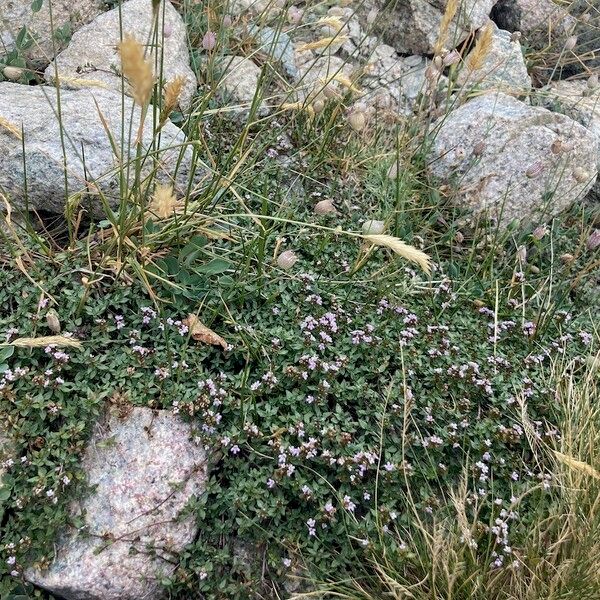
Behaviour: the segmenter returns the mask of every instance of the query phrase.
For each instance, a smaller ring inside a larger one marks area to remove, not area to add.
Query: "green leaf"
[[[200,254],[209,240],[203,236],[194,236],[181,250],[179,254],[179,261],[184,263],[188,266],[194,262]]]
[[[0,362],[2,362],[6,360],[11,357],[14,353],[14,346],[8,346],[0,348]]]
[[[43,4],[43,0],[34,0],[31,4],[31,9],[33,13],[38,13],[41,9]]]
[[[223,259],[217,259],[212,260],[196,269],[196,272],[203,273],[209,275],[214,275],[223,273],[229,270],[233,267],[233,263],[230,262]]]

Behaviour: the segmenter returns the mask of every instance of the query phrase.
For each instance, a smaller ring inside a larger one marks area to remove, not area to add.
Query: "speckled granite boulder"
[[[259,85],[261,73],[261,68],[248,58],[225,55],[219,61],[220,77],[218,85],[222,108],[225,116],[229,116],[235,119],[242,119],[248,116],[251,107],[259,90]],[[264,101],[259,100],[257,115],[262,116],[268,114],[269,110]]]
[[[44,67],[53,59],[53,51],[52,30],[50,26],[50,17],[49,0],[44,0],[41,9],[35,13],[32,9],[32,0],[0,0],[0,56],[14,49],[17,37],[22,28],[26,27],[34,42],[26,51],[26,58],[36,67]],[[57,50],[61,49],[66,38],[80,27],[89,22],[103,10],[104,3],[100,0],[52,0],[52,18],[55,33],[61,31],[67,35],[54,35],[54,43]]]
[[[440,119],[433,127],[429,166],[430,173],[438,180],[448,186],[456,203],[476,213],[487,212],[504,227],[514,220],[539,223],[557,214],[585,195],[592,186],[597,176],[596,141],[592,133],[568,117],[539,107],[533,107],[502,93],[488,93],[470,101]]]
[[[123,35],[131,34],[143,44],[148,43],[152,31],[153,19],[152,0],[128,0],[119,7],[102,14],[74,34],[68,46],[45,71],[45,77],[48,82],[55,82],[55,67],[58,67],[59,80],[62,86],[78,88],[86,87],[86,80],[103,83],[111,89],[121,91],[120,61],[117,50],[121,30]],[[180,99],[180,106],[185,109],[189,108],[196,86],[196,78],[190,67],[186,28],[182,18],[169,1],[165,0],[159,6],[158,35],[157,42],[150,42],[153,47],[157,46],[158,64],[154,69],[157,74],[162,72],[163,82],[169,82],[178,76],[183,76],[185,83]],[[156,57],[152,61],[156,66]]]
[[[373,3],[366,3],[364,10],[373,5],[379,12],[379,17],[376,23],[375,32],[382,34],[385,42],[403,54],[432,54],[440,31],[440,26],[448,1],[444,0],[377,0]],[[448,38],[445,45],[449,49],[454,48],[472,32],[478,29],[485,23],[496,0],[459,0],[459,6],[449,28]]]
[[[475,87],[480,90],[496,90],[516,95],[525,95],[529,93],[532,86],[525,62],[520,42],[513,39],[511,33],[497,28],[490,20],[493,32],[489,49],[485,55],[479,69],[470,69],[470,55],[466,57],[465,65],[459,74],[457,81],[458,85],[468,89]]]
[[[29,581],[67,600],[153,600],[161,596],[160,579],[172,573],[176,565],[176,555],[195,538],[197,527],[193,516],[179,516],[191,498],[204,492],[207,477],[205,452],[194,440],[191,426],[169,411],[155,411],[145,408],[134,408],[125,417],[113,413],[96,429],[85,455],[83,465],[92,490],[79,504],[77,511],[85,520],[85,531],[66,530],[57,547],[56,558],[47,571],[41,572],[31,567],[25,574]]]
[[[0,85],[0,117],[13,127],[12,131],[4,127],[0,128],[0,187],[16,208],[25,208],[23,149],[20,134],[22,127],[24,131],[28,205],[32,209],[63,213],[66,200],[60,127],[56,111],[56,89],[45,86],[26,86],[2,81]],[[115,207],[119,201],[119,162],[116,157],[98,111],[102,113],[114,137],[117,147],[121,147],[122,95],[114,91],[89,88],[80,90],[61,90],[62,127],[64,133],[69,195],[80,194],[82,202],[95,216],[102,215],[98,189]],[[144,177],[154,170],[158,180],[173,181],[180,194],[186,191],[192,168],[192,150],[184,147],[186,139],[182,131],[168,121],[161,131],[160,146],[154,154],[146,159],[142,172]],[[131,138],[124,145],[132,161],[135,155],[134,143],[141,113],[130,98],[124,97],[125,139]],[[152,118],[145,121],[142,141],[144,149],[151,150],[153,141]],[[182,150],[185,154],[178,163]]]
[[[597,147],[596,154],[596,159],[600,167],[600,87],[590,88],[585,80],[576,80],[574,81],[557,81],[540,91],[540,96],[547,108],[567,115],[591,131],[595,138]],[[600,182],[596,181],[595,190],[600,192]]]

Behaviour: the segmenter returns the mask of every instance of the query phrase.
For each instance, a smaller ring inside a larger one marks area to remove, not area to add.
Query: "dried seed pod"
[[[49,309],[46,314],[46,322],[49,328],[52,332],[56,334],[60,333],[61,329],[61,324],[57,312],[53,309]]]
[[[334,205],[332,201],[328,199],[319,201],[314,208],[314,213],[321,215],[332,214],[336,214],[337,212]]]
[[[539,225],[541,226],[536,227],[532,233],[533,240],[534,239],[539,241],[547,234],[548,230],[547,226],[543,225]]]
[[[350,125],[354,131],[359,132],[365,128],[366,124],[366,117],[365,113],[360,111],[349,113],[348,117],[348,121]]]
[[[551,152],[556,155],[564,153],[565,147],[564,143],[561,139],[557,139],[552,143],[551,148]]]
[[[456,64],[460,61],[461,57],[460,53],[455,49],[450,52],[444,56],[443,61],[443,66],[450,66]]]
[[[325,85],[321,91],[327,99],[338,99],[341,95],[335,83],[330,82]]]
[[[526,176],[532,179],[537,177],[542,174],[545,168],[545,164],[541,161],[537,161],[529,166],[526,171]]]
[[[573,171],[573,176],[575,180],[579,183],[584,183],[590,180],[591,176],[590,175],[586,170],[581,167],[575,167]]]
[[[362,226],[362,230],[363,234],[368,235],[379,235],[383,233],[385,229],[385,222],[378,220],[367,220]]]
[[[571,35],[565,42],[564,48],[566,51],[570,51],[574,49],[577,44],[578,38],[576,35]]]
[[[563,263],[568,264],[570,264],[574,259],[575,257],[571,254],[567,253],[560,255],[560,259]]]
[[[586,245],[589,250],[594,250],[600,247],[600,229],[595,229],[588,238]]]
[[[22,68],[11,66],[6,66],[3,70],[3,74],[6,79],[12,81],[18,81],[22,75],[24,71]]]
[[[390,166],[387,172],[387,177],[394,180],[397,179],[398,175],[398,162],[394,161]]]
[[[323,111],[323,110],[325,106],[325,101],[321,98],[317,98],[313,101],[312,106],[315,113],[316,114],[318,114]]]
[[[517,42],[521,40],[522,35],[520,31],[516,31],[512,33],[510,39],[511,42]]]
[[[298,260],[298,256],[291,250],[288,250],[281,253],[277,258],[277,264],[281,269],[288,270],[292,268]]]
[[[462,243],[464,240],[464,235],[459,231],[457,231],[454,236],[454,241],[458,244],[462,244]]]
[[[484,151],[486,146],[484,141],[478,141],[473,147],[473,148],[472,152],[474,156],[478,157],[482,155]]]
[[[435,67],[438,72],[442,72],[444,65],[443,60],[441,56],[435,56],[432,61],[433,66]]]

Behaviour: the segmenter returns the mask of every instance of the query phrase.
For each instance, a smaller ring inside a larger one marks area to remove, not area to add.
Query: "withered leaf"
[[[195,340],[210,345],[220,346],[224,349],[226,349],[228,345],[224,339],[202,323],[194,314],[189,314],[187,318],[183,320],[183,324],[188,327],[192,337]]]

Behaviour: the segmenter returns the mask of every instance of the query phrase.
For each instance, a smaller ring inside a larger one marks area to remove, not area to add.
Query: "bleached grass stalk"
[[[54,336],[46,336],[31,338],[24,337],[15,339],[7,343],[0,344],[0,347],[5,347],[10,346],[22,348],[37,348],[50,346],[76,348],[81,348],[82,344],[79,340],[59,335]]]

